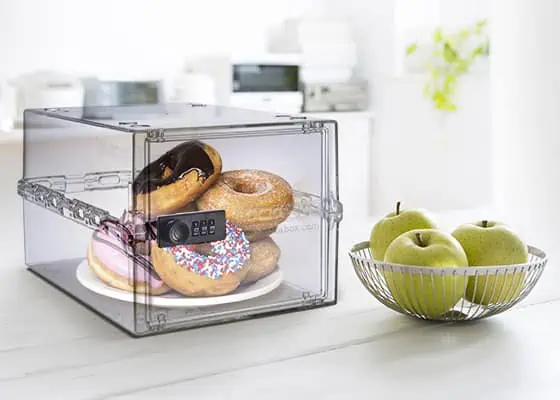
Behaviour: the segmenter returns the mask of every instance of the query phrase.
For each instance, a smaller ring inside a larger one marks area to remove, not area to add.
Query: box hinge
[[[300,216],[304,216],[321,215],[321,197],[308,193],[294,190],[294,213]]]
[[[341,202],[336,199],[334,195],[332,195],[322,201],[320,197],[312,194],[298,191],[294,191],[294,213],[300,216],[305,216],[318,215],[327,220],[332,224],[341,222],[343,215],[343,206]]]
[[[301,124],[303,134],[324,133],[324,123],[321,121],[308,120],[307,116],[298,115],[282,114],[278,114],[274,116],[279,119],[294,121],[302,121],[302,126]]]
[[[76,199],[72,199],[65,196],[61,191],[50,188],[40,183],[22,179],[18,181],[17,192],[23,199],[46,209],[90,228],[98,228],[104,221],[111,220],[119,221],[118,219],[110,215],[108,211],[102,209]],[[59,181],[58,186],[64,183]]]
[[[332,224],[340,223],[343,218],[343,204],[339,201],[331,194],[330,197],[325,199],[323,208],[324,212],[324,218],[328,220]]]
[[[303,292],[302,296],[303,300],[303,303],[304,307],[315,307],[324,303],[324,298],[321,296],[307,292]]]
[[[151,319],[147,321],[148,328],[153,331],[162,331],[167,327],[168,323],[168,318],[166,313],[164,312],[159,312],[155,317],[155,319]]]
[[[151,129],[146,132],[146,140],[152,142],[161,142],[165,141],[165,133],[164,129]]]
[[[322,121],[305,121],[302,127],[304,135],[305,134],[321,133],[325,133],[324,124]]]

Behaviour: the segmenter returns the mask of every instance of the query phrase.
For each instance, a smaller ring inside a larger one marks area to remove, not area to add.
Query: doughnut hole
[[[229,187],[235,192],[249,195],[253,194],[255,195],[262,194],[269,190],[269,186],[266,182],[254,180],[244,179],[226,179],[225,184]]]

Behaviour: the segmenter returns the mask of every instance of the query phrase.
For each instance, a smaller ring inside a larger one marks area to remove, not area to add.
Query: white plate
[[[191,307],[210,306],[224,304],[228,304],[252,299],[269,293],[276,289],[282,282],[282,274],[277,268],[273,273],[252,284],[241,286],[234,292],[228,295],[209,297],[187,297],[175,292],[171,292],[166,294],[157,296],[153,295],[148,297],[140,294],[136,296],[136,302],[145,304],[148,303],[153,306],[168,307]],[[124,301],[131,302],[135,301],[133,293],[108,286],[99,279],[88,266],[87,259],[85,259],[79,265],[76,272],[77,279],[86,288],[98,294],[108,297]]]

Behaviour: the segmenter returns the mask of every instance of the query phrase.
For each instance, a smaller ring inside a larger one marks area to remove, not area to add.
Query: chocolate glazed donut
[[[192,202],[199,198],[207,189],[213,185],[221,174],[222,162],[220,154],[213,147],[198,141],[188,141],[173,148],[145,167],[134,180],[133,188],[136,199],[136,208],[150,218],[165,214],[177,212],[185,209]]]

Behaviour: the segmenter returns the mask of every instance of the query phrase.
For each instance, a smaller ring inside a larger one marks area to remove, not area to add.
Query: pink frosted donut
[[[87,255],[88,265],[101,280],[108,285],[122,290],[146,293],[156,295],[165,293],[171,290],[161,279],[154,270],[149,258],[144,255],[134,254],[129,244],[130,232],[123,226],[117,223],[110,223],[95,231],[88,247]],[[135,281],[133,281],[133,268],[135,268]]]
[[[189,296],[214,296],[229,293],[237,288],[248,272],[246,265],[250,257],[250,244],[243,231],[230,222],[226,220],[226,236],[224,240],[198,246],[186,245],[181,245],[164,248],[159,248],[156,243],[152,245],[152,260],[154,268],[161,277],[172,289]]]

